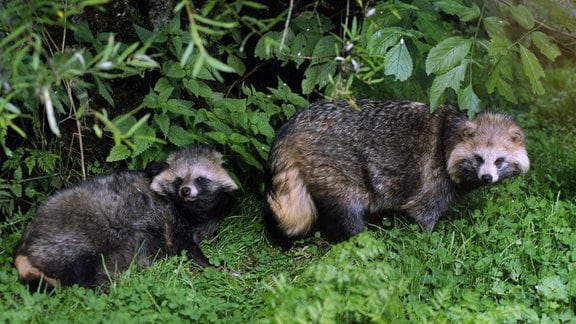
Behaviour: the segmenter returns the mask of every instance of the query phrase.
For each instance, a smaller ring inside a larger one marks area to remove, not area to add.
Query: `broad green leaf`
[[[236,111],[238,112],[231,113],[229,119],[233,124],[235,128],[247,129],[249,124],[248,121],[248,115],[246,111]]]
[[[274,135],[274,129],[270,126],[268,117],[265,113],[261,112],[257,112],[259,113],[256,113],[256,122],[255,124],[258,129],[259,133],[271,139]]]
[[[177,33],[181,32],[181,18],[177,15],[175,15],[175,16],[170,22],[168,25],[167,29],[168,33],[173,34],[179,34]],[[179,12],[176,10],[174,10],[174,12]]]
[[[562,54],[557,44],[551,42],[547,35],[539,31],[534,31],[536,32],[531,33],[533,43],[540,51],[540,52],[550,60],[553,61]]]
[[[270,148],[271,147],[267,144],[264,144],[257,140],[256,138],[252,137],[250,139],[254,147],[257,151],[262,159],[266,160],[267,159]]]
[[[168,61],[163,64],[162,69],[164,75],[171,78],[175,78],[179,79],[184,77],[185,75],[186,77],[186,71],[176,62],[172,61]]]
[[[138,25],[134,24],[133,27],[135,32],[139,39],[141,43],[146,43],[154,34],[153,32],[142,27]]]
[[[498,78],[496,82],[496,90],[497,88],[499,94],[501,95],[507,100],[513,103],[517,103],[518,101],[514,93],[514,91],[511,85],[505,80],[501,78]]]
[[[471,39],[466,39],[459,36],[446,39],[430,50],[425,62],[426,68],[426,73],[429,74],[433,73],[438,74],[446,73],[447,71],[460,64],[465,57],[469,54],[472,43]]]
[[[167,107],[167,110],[176,114],[184,116],[192,116],[194,113],[193,109],[192,111],[193,104],[192,102],[180,99],[171,99],[166,102]]]
[[[168,136],[168,140],[172,143],[178,147],[186,147],[194,143],[196,136],[192,132],[188,131],[177,125],[172,125],[169,132]]]
[[[524,72],[528,78],[535,94],[540,95],[544,94],[545,90],[540,80],[545,74],[535,55],[527,48],[520,44],[519,46],[521,61],[523,68]]]
[[[158,103],[160,103],[162,105],[166,103],[169,99],[171,95],[175,88],[171,85],[168,85],[160,91],[159,90],[158,97]]]
[[[178,36],[172,36],[171,40],[172,44],[172,52],[178,57],[180,57],[181,53],[182,53],[183,43],[182,37]]]
[[[337,51],[335,49],[335,45],[340,45],[339,40],[334,36],[330,35],[321,38],[316,44],[314,48],[312,53],[312,57],[316,58],[320,58],[328,56],[335,56]]]
[[[208,120],[207,111],[205,108],[200,108],[202,109],[197,110],[195,115],[194,118],[193,126],[195,126],[200,123],[202,123]]]
[[[482,20],[485,29],[488,34],[491,38],[502,37],[507,39],[506,35],[506,30],[509,26],[509,22],[501,17],[497,17],[491,16],[492,17],[487,17]]]
[[[229,120],[230,118],[230,111],[223,105],[218,105],[220,106],[216,106],[212,107],[212,110],[210,115],[209,113],[210,119],[211,120],[212,120],[220,122],[223,120]]]
[[[232,143],[238,143],[236,144],[246,143],[250,141],[249,138],[244,135],[237,133],[233,133],[231,134],[230,134],[229,138]]]
[[[313,91],[315,86],[318,85],[318,88],[321,89],[325,87],[329,79],[329,77],[335,74],[337,66],[336,61],[331,60],[324,63],[316,64],[309,66],[306,70],[304,74],[305,78],[302,82],[302,90],[304,94],[309,94]]]
[[[139,130],[137,135],[134,138],[134,143],[135,147],[133,151],[131,157],[135,157],[141,154],[153,145],[156,135],[155,131],[152,127],[146,126]]]
[[[14,184],[10,186],[10,190],[15,196],[19,198],[23,196],[22,195],[23,189],[21,184]]]
[[[468,7],[459,1],[453,0],[442,0],[434,3],[437,5],[445,12],[452,15],[456,15],[461,19],[459,20],[466,22],[478,18],[480,14],[480,8],[473,1],[471,7]]]
[[[267,59],[271,58],[272,54],[272,48],[278,48],[280,44],[280,40],[282,36],[282,32],[269,32],[259,39],[259,40],[254,51],[254,56],[261,59]],[[287,33],[286,41],[290,40],[293,36],[293,32],[290,30],[288,30]]]
[[[94,37],[90,29],[88,22],[84,19],[83,21],[77,24],[74,29],[74,38],[79,41],[82,42],[90,43],[94,41]]]
[[[246,111],[246,100],[244,99],[225,98],[215,102],[213,111],[216,112],[221,119],[227,119],[230,113],[238,111]],[[220,108],[224,108],[221,113],[217,113],[218,112]]]
[[[185,78],[182,82],[185,88],[190,91],[193,95],[197,97],[212,98],[214,97],[214,93],[212,89],[204,82],[199,80],[193,79],[189,79]]]
[[[133,115],[129,114],[124,114],[126,115],[121,115],[113,119],[112,122],[116,129],[122,133],[124,133],[128,132],[131,127],[138,122],[137,121],[137,120]],[[108,132],[109,131],[113,131],[113,127],[107,127]]]
[[[246,71],[246,67],[244,63],[238,56],[231,54],[229,54],[227,58],[227,65],[233,68],[238,75],[243,76]]]
[[[138,122],[134,123],[130,128],[124,135],[126,137],[132,137],[138,130],[141,127],[146,123],[150,116],[149,112],[148,114],[144,115]]]
[[[429,11],[425,11],[419,10],[415,12],[417,19],[413,22],[416,28],[415,30],[411,30],[411,34],[415,34],[412,39],[424,38],[434,40],[434,43],[438,43],[447,38],[453,35],[450,31],[443,26],[443,22],[436,13],[432,13]],[[426,33],[421,33],[420,31],[424,31]]]
[[[106,159],[107,162],[112,162],[124,160],[128,158],[130,156],[131,152],[126,145],[122,144],[118,144],[111,148],[109,155]]]
[[[243,158],[243,162],[245,162],[255,167],[259,170],[263,170],[262,164],[257,160],[249,153],[246,150],[243,146],[235,145],[235,144],[230,146],[231,149],[236,153],[240,154]]]
[[[296,63],[296,68],[299,68],[301,64],[305,61],[305,57],[310,57],[312,53],[313,49],[313,44],[310,43],[304,33],[298,33],[291,44],[289,44],[290,52],[291,56],[291,60]],[[285,47],[283,51],[286,51]],[[284,44],[285,46],[288,44]]]
[[[471,83],[466,88],[457,90],[458,104],[461,109],[467,109],[469,118],[472,118],[476,113],[480,111],[480,100],[476,94],[475,94]]]
[[[226,144],[228,137],[224,134],[220,132],[219,132],[211,131],[213,132],[208,132],[204,133],[205,136],[212,139],[218,143],[222,145]]]
[[[412,59],[404,42],[402,38],[399,43],[395,46],[386,54],[385,59],[385,75],[394,75],[396,80],[404,81],[408,79],[412,74],[413,64]]]
[[[173,90],[173,86],[170,83],[168,79],[164,78],[160,78],[155,84],[154,86],[154,90],[159,93],[163,91],[168,88],[172,88]]]
[[[490,57],[497,58],[507,55],[509,51],[510,45],[509,41],[504,37],[498,36],[492,38],[488,44],[487,52]]]
[[[377,31],[372,35],[368,41],[367,48],[370,53],[374,55],[384,56],[390,47],[391,47],[398,43],[402,34],[401,33],[402,29],[395,27],[389,27]]]
[[[205,124],[207,125],[213,130],[217,132],[221,133],[226,136],[232,133],[232,130],[230,126],[224,123],[215,117],[214,114],[207,113],[207,114],[211,119],[210,121],[206,121]],[[211,121],[215,119],[217,120],[215,121]]]
[[[165,114],[155,114],[154,119],[154,121],[158,126],[162,132],[165,137],[167,136],[169,131],[170,125],[170,118]]]
[[[99,95],[103,97],[109,105],[110,104],[113,108],[115,105],[113,97],[112,99],[111,91],[111,87],[109,83],[105,83],[98,77],[94,77],[94,82],[95,80],[97,90]]]
[[[501,61],[493,67],[490,71],[488,75],[488,80],[486,83],[486,90],[489,94],[493,93],[497,83],[498,83],[498,80],[502,79],[502,70],[507,68],[510,69],[510,65],[508,65],[502,64],[502,61]]]
[[[158,94],[153,91],[151,91],[147,94],[146,94],[142,102],[142,104],[144,107],[153,108],[157,108],[159,107],[158,100]]]
[[[511,80],[512,70],[512,64],[508,64],[510,63],[503,59],[490,71],[486,85],[486,89],[488,94],[492,94],[496,88],[497,92],[510,102],[517,103],[517,99],[516,98],[513,90],[508,80]]]
[[[460,89],[460,83],[463,81],[466,74],[467,62],[463,62],[463,63],[457,66],[446,73],[439,75],[435,77],[430,88],[430,107],[432,112],[437,108],[439,104],[439,100],[444,91],[449,87],[457,91]]]
[[[521,26],[525,29],[531,29],[534,27],[535,21],[533,16],[529,9],[525,6],[521,4],[519,5],[514,7],[510,7],[509,9],[514,19]]]

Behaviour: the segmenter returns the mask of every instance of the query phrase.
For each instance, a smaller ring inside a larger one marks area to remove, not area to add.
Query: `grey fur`
[[[36,216],[27,227],[16,250],[15,263],[22,282],[36,284],[41,278],[50,286],[78,284],[87,287],[96,287],[107,281],[109,276],[126,269],[132,262],[139,267],[148,266],[156,258],[174,254],[186,249],[189,257],[202,266],[209,266],[208,260],[198,247],[198,243],[216,230],[218,222],[226,210],[230,192],[237,188],[221,165],[220,154],[208,147],[197,146],[192,148],[171,153],[166,161],[152,164],[145,172],[125,171],[94,177],[53,194],[38,208]],[[181,179],[189,179],[196,169],[205,160],[215,161],[210,167],[202,164],[203,175],[212,180],[210,188],[205,188],[193,199],[172,193],[181,187]],[[160,193],[151,189],[151,182],[160,179],[166,184],[166,192]],[[208,171],[209,167],[218,177],[214,179]],[[227,180],[221,186],[220,180]],[[210,200],[210,204],[205,203],[206,199]]]
[[[453,199],[482,185],[495,182],[526,172],[530,166],[524,146],[524,134],[509,116],[496,113],[481,113],[472,122],[456,107],[444,105],[432,114],[425,104],[406,101],[382,101],[360,100],[351,103],[344,101],[315,103],[297,112],[279,131],[273,144],[265,171],[265,195],[264,214],[270,238],[288,248],[294,240],[306,235],[314,228],[320,229],[327,238],[336,241],[344,240],[362,231],[369,216],[388,210],[403,210],[410,219],[426,230],[432,230],[440,215]],[[499,167],[480,167],[488,163],[494,164],[497,158]],[[498,156],[486,153],[498,152]]]

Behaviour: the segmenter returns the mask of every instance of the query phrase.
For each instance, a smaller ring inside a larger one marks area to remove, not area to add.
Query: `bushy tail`
[[[21,282],[29,285],[35,289],[42,281],[50,287],[55,288],[59,286],[59,282],[55,279],[45,275],[41,270],[34,266],[32,264],[27,256],[20,254],[16,256],[14,264],[17,269],[19,276]]]
[[[289,154],[283,154],[274,154],[268,162],[266,176],[266,180],[267,186],[265,196],[265,209],[268,218],[273,218],[268,220],[269,226],[277,227],[270,231],[283,236],[287,239],[292,240],[302,237],[308,233],[311,229],[316,220],[317,215],[317,211],[311,195],[307,188],[301,173],[297,165]],[[278,240],[283,238],[272,238]]]

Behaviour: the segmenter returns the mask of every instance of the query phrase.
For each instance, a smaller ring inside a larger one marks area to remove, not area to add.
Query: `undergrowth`
[[[130,269],[112,280],[107,293],[75,287],[56,290],[51,294],[29,292],[17,282],[17,274],[11,263],[11,252],[20,234],[5,234],[2,238],[0,257],[0,322],[66,322],[75,321],[104,322],[254,322],[290,323],[297,322],[450,322],[479,323],[512,322],[574,322],[576,304],[576,201],[562,169],[542,166],[553,158],[558,158],[557,164],[569,163],[576,144],[574,132],[564,132],[565,140],[560,143],[556,135],[534,128],[528,130],[533,169],[525,176],[501,185],[483,189],[454,204],[431,234],[422,233],[400,217],[388,219],[344,243],[331,245],[316,237],[301,241],[290,251],[284,252],[269,244],[264,237],[260,215],[261,199],[257,196],[242,197],[231,215],[224,221],[216,239],[202,244],[212,263],[224,265],[219,269],[199,269],[182,255],[160,260],[147,269]]]
[[[531,169],[526,176],[477,191],[452,205],[432,233],[423,233],[400,217],[390,217],[346,242],[330,245],[317,236],[299,242],[286,253],[273,246],[264,238],[261,217],[261,197],[254,195],[242,196],[214,239],[201,245],[213,264],[223,265],[217,269],[200,269],[182,255],[160,260],[145,269],[131,268],[112,280],[106,292],[75,287],[59,289],[50,294],[30,292],[17,281],[17,273],[11,263],[13,250],[20,236],[20,232],[2,231],[0,258],[0,322],[175,322],[294,323],[323,322],[457,322],[470,323],[529,322],[571,323],[576,317],[576,231],[575,167],[576,132],[573,120],[562,117],[573,97],[560,98],[557,91],[551,91],[550,98],[539,98],[527,112],[517,115],[526,132]],[[553,126],[535,116],[543,108],[558,121]],[[549,74],[560,78],[565,77],[561,72]]]

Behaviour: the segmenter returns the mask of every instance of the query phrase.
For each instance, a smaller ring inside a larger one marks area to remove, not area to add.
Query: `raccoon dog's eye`
[[[497,168],[498,168],[502,167],[503,163],[504,163],[505,159],[501,157],[502,158],[498,158],[494,163]]]
[[[480,164],[484,162],[484,160],[481,156],[477,155],[474,155],[474,158],[475,162],[479,163]]]
[[[211,181],[210,179],[203,177],[199,177],[195,179],[196,184],[200,186],[204,186],[210,183]]]
[[[173,183],[174,186],[176,187],[180,187],[183,182],[183,179],[179,177],[175,179]]]

